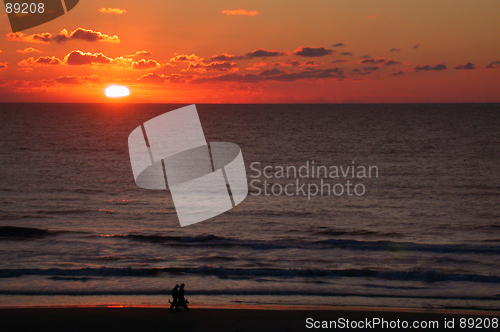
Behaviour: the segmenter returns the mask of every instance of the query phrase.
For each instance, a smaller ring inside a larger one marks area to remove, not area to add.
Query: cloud
[[[272,50],[266,50],[261,48],[248,53],[244,55],[234,55],[223,53],[220,55],[215,55],[210,58],[210,61],[222,61],[241,60],[250,59],[260,57],[264,58],[267,57],[274,57],[283,56],[289,53],[280,51]]]
[[[204,59],[194,54],[189,55],[185,54],[177,54],[168,61],[173,62],[194,62],[203,61]]]
[[[189,55],[185,54],[176,54],[172,59],[171,57],[170,62],[189,62],[188,68],[181,71],[187,71],[192,70],[200,72],[215,71],[239,71],[235,62],[221,61],[205,61],[205,59],[194,54]],[[224,54],[220,56],[214,56],[211,58],[234,58],[237,56],[231,56],[227,54]]]
[[[300,47],[294,51],[293,54],[295,55],[307,57],[318,57],[327,55],[333,53],[334,51],[330,49],[328,49],[321,47]]]
[[[259,57],[269,57],[282,56],[286,54],[286,52],[284,52],[272,50],[271,51],[263,49],[259,49],[255,50],[246,54],[246,56],[250,58]]]
[[[389,59],[388,59],[386,63],[385,62],[385,66],[395,65],[399,64],[403,64],[402,63],[401,61],[397,61]]]
[[[177,83],[186,83],[193,77],[190,75],[180,75],[176,74],[170,75],[160,75],[152,73],[148,73],[140,78],[138,80],[142,82],[154,84],[162,84],[166,82]]]
[[[357,63],[362,64],[380,64],[386,62],[386,59],[384,58],[364,58]]]
[[[214,62],[207,63],[201,62],[191,62],[188,67],[187,70],[192,70],[200,72],[215,71],[221,71],[225,72],[230,71],[236,71],[240,70],[237,67],[236,63],[232,62],[221,61],[221,62],[216,61]]]
[[[440,71],[438,70],[443,70],[447,69],[446,65],[444,63],[440,63],[433,66],[429,65],[420,65],[420,64],[414,67],[415,70],[418,71],[426,71],[435,70]]]
[[[391,74],[395,76],[396,76],[405,74],[404,73],[404,72],[400,70],[400,71],[393,73]]]
[[[416,49],[420,47],[418,46],[422,45],[420,43],[418,44],[413,45],[413,48]]]
[[[372,14],[372,15],[367,16],[367,18],[372,19],[376,18],[377,17],[376,14]]]
[[[240,9],[236,10],[223,10],[222,13],[228,15],[243,15],[252,16],[252,17],[258,14],[260,14],[256,11],[248,11],[243,9]]]
[[[61,77],[54,79],[54,82],[59,84],[70,85],[76,85],[88,83],[97,83],[101,81],[101,80],[96,74],[89,76],[67,76]]]
[[[345,56],[352,56],[354,55],[350,52],[343,52],[341,53],[340,54],[340,55]]]
[[[69,65],[79,65],[102,64],[109,64],[114,60],[108,57],[101,53],[91,53],[89,52],[85,53],[78,50],[74,50],[65,56],[64,62]]]
[[[469,63],[457,65],[454,69],[459,70],[473,70],[477,69],[474,64],[471,63],[471,62],[467,62]]]
[[[343,47],[346,45],[342,43],[337,43],[331,46],[334,47]]]
[[[280,70],[269,70],[261,72],[259,75],[251,74],[226,74],[213,77],[205,77],[194,79],[189,83],[198,84],[222,82],[256,83],[263,81],[283,81],[290,82],[307,79],[327,79],[331,78],[342,79],[345,77],[341,68],[336,68],[330,69],[317,70],[315,69],[306,71],[302,71],[298,73],[287,73]]]
[[[310,67],[321,66],[325,63],[319,62],[314,61],[316,60],[311,60],[303,62],[298,61],[290,59],[285,60],[287,61],[281,62],[258,62],[254,63],[251,67],[245,68],[248,70],[260,70],[259,67],[273,66],[288,67]]]
[[[63,43],[69,40],[74,40],[72,39],[80,40],[84,40],[90,42],[100,41],[104,42],[117,43],[121,42],[117,35],[111,36],[104,34],[100,32],[81,28],[78,28],[69,33],[65,28],[56,36],[51,39],[55,40],[58,43]]]
[[[152,54],[151,52],[143,51],[138,51],[133,54],[125,55],[122,57],[128,58],[132,58],[142,56],[151,56]]]
[[[156,61],[152,59],[144,60],[146,59],[142,59],[136,62],[132,62],[131,67],[133,69],[151,69],[161,67],[161,64]]]
[[[391,51],[389,52],[398,52],[402,50],[399,48],[393,48],[389,50]]]
[[[366,71],[372,71],[379,70],[379,67],[378,66],[375,66],[371,67],[364,67],[363,70]]]
[[[118,14],[123,14],[127,12],[128,11],[120,8],[105,8],[103,7],[99,9],[99,12],[103,13]]]
[[[41,53],[41,51],[31,47],[27,47],[29,48],[26,48],[22,50],[16,50],[16,52],[24,54],[29,53]]]
[[[335,59],[337,60],[333,60],[332,63],[345,63],[349,61],[346,59]]]
[[[0,71],[3,70],[7,69],[8,68],[7,63],[4,63],[0,62]]]
[[[69,33],[65,28],[58,35],[54,36],[49,32],[29,35],[25,35],[21,32],[11,33],[6,34],[7,40],[10,41],[26,42],[39,43],[44,43],[46,44],[54,41],[58,43],[63,43],[69,40],[83,40],[91,42],[98,41],[108,42],[113,43],[119,43],[121,42],[118,36],[110,36],[97,31],[90,30],[81,28],[78,28]]]
[[[285,73],[285,72],[276,68],[275,68],[271,70],[265,70],[258,74],[261,76],[264,76],[277,75]]]
[[[303,62],[287,59],[287,61],[283,62],[277,62],[272,64],[275,66],[290,66],[295,67],[314,66],[319,66],[323,65],[323,63],[319,63],[314,60],[311,60]]]
[[[364,55],[359,57],[362,59],[368,59],[373,58],[369,55]]]
[[[500,65],[500,61],[498,60],[496,60],[491,62],[485,67],[488,69],[494,69],[499,67]]]
[[[232,55],[225,53],[220,54],[222,55],[215,55],[211,57],[211,61],[220,61],[237,60],[248,59],[251,57],[244,55],[239,55],[241,56],[236,55]]]
[[[24,33],[20,32],[15,32],[17,33],[10,33],[6,34],[6,36],[8,41],[29,42],[38,43],[48,43],[50,42],[52,38],[52,34],[48,33],[42,33],[38,34],[26,35]]]
[[[115,58],[108,57],[102,53],[83,52],[79,50],[74,50],[69,53],[61,60],[54,56],[50,56],[40,57],[36,59],[32,57],[24,60],[19,63],[20,66],[25,67],[30,67],[44,65],[59,65],[63,64],[72,66],[89,65],[94,65],[98,64],[105,65],[111,65],[116,68],[123,69],[134,69],[138,70],[153,69],[163,67],[160,63],[152,59],[143,59],[136,61],[129,57],[125,56],[119,56]],[[171,64],[165,64],[164,66],[171,66]]]
[[[18,63],[19,66],[23,67],[42,66],[60,65],[64,62],[58,58],[54,56],[44,56],[36,59],[33,57],[23,60]]]

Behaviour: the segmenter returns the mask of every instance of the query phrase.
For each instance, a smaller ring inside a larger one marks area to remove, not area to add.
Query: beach
[[[500,316],[498,312],[438,310],[414,310],[391,308],[332,307],[270,306],[237,306],[192,308],[189,312],[169,312],[167,307],[86,307],[18,308],[0,309],[0,319],[3,331],[146,331],[271,331],[335,330],[333,321],[337,323],[337,329],[352,330],[357,326],[371,331],[394,330],[405,330],[405,321],[411,330],[471,330],[464,319],[473,319],[475,324],[482,324],[484,331],[498,331],[498,320]],[[485,328],[486,324],[497,327]],[[418,329],[417,326],[426,326]]]

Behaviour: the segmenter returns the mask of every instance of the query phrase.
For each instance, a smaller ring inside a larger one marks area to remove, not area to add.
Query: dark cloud
[[[353,69],[352,68],[352,72],[360,72],[361,70],[357,68]]]
[[[496,60],[491,62],[485,67],[488,69],[494,69],[499,67],[500,65],[500,61]]]
[[[364,55],[359,57],[362,59],[368,59],[373,58],[369,55]]]
[[[366,71],[372,71],[379,70],[379,67],[378,66],[375,66],[371,67],[364,67],[363,70]]]
[[[335,59],[337,60],[333,60],[332,63],[344,63],[349,61],[346,59]]]
[[[389,52],[398,52],[402,50],[399,48],[393,48],[389,50],[391,51]]]
[[[354,55],[350,52],[343,52],[341,53],[340,54],[340,55],[345,56],[352,56]]]
[[[286,54],[286,52],[277,51],[273,50],[258,49],[248,53],[245,55],[249,58],[260,57],[269,57],[282,56]]]
[[[65,63],[69,65],[79,65],[102,64],[107,64],[111,63],[113,59],[107,57],[101,53],[91,53],[89,52],[85,53],[78,50],[74,50],[68,54],[65,58]]]
[[[290,66],[297,67],[303,65],[301,62],[289,59],[288,58],[286,62],[282,62],[274,63],[275,66]]]
[[[317,57],[324,56],[330,54],[334,52],[334,50],[328,49],[321,47],[300,47],[296,50],[295,50],[293,54],[295,55],[307,57]]]
[[[384,58],[364,58],[364,59],[359,61],[360,64],[380,64],[386,62],[386,59]]]
[[[331,46],[334,47],[343,47],[346,45],[342,43],[337,43]]]
[[[263,76],[277,75],[282,74],[286,72],[280,70],[276,68],[275,68],[271,70],[265,70],[263,71],[258,75]]]
[[[121,42],[118,36],[114,35],[115,36],[110,36],[97,31],[90,30],[88,29],[78,28],[69,33],[65,28],[57,35],[51,39],[59,43],[63,43],[69,40],[82,40],[90,42],[102,41],[104,42],[119,43]]]
[[[388,59],[386,63],[385,62],[385,66],[395,65],[399,64],[403,64],[402,63],[401,61],[397,61],[389,59]]]
[[[420,46],[420,43],[418,44],[413,45],[413,48],[416,49]]]
[[[40,66],[57,65],[61,65],[63,62],[58,58],[54,56],[43,56],[36,59],[32,57],[29,58],[22,61],[18,63],[18,65],[23,67]]]
[[[237,56],[239,55],[232,55],[225,53],[224,53],[220,55],[215,55],[211,57],[210,61],[221,61],[238,60],[247,59],[251,58],[251,57],[243,55]]]
[[[438,70],[443,70],[447,69],[446,65],[442,63],[441,64],[437,64],[433,66],[429,65],[420,65],[420,64],[414,67],[415,70],[418,71],[426,71],[435,70],[440,71]]]
[[[284,81],[289,82],[306,79],[325,79],[332,78],[343,79],[344,75],[342,69],[338,68],[328,69],[319,70],[315,69],[296,73],[288,73],[278,70],[279,71],[267,70],[262,72],[258,75],[250,74],[228,74],[212,77],[205,77],[192,80],[190,83],[199,84],[217,82],[230,82],[251,83],[255,83],[263,81]]]
[[[48,43],[50,42],[52,38],[52,34],[50,33],[44,33],[28,35],[25,35],[21,32],[17,32],[15,33],[8,33],[6,36],[8,41],[28,42],[41,43]]]
[[[4,70],[8,68],[7,63],[0,63],[0,70]]]
[[[402,75],[404,74],[404,72],[400,70],[401,71],[395,72],[397,73],[393,73],[391,74],[395,76]]]
[[[290,66],[294,67],[315,66],[319,66],[323,65],[323,63],[319,63],[314,60],[310,60],[303,62],[298,61],[289,59],[288,59],[284,62],[278,62],[272,63],[268,62],[267,65],[281,66],[286,66],[284,67]],[[256,63],[258,64],[254,64],[254,66],[262,65],[266,65],[265,63]]]
[[[461,64],[455,67],[454,68],[454,69],[459,70],[473,70],[477,69],[473,63],[469,62],[465,64]]]

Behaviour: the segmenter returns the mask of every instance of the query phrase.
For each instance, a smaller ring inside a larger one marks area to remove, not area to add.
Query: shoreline
[[[457,330],[459,324],[472,318],[475,323],[481,322],[490,324],[499,320],[500,312],[486,312],[421,309],[389,308],[292,306],[257,305],[230,305],[232,306],[202,307],[193,306],[188,312],[169,312],[167,307],[131,307],[109,306],[14,308],[0,308],[0,320],[3,331],[91,331],[95,332],[104,331],[202,331],[206,332],[217,331],[259,332],[329,330],[335,330],[330,326],[337,324],[350,324],[347,328],[337,327],[341,329],[352,330],[354,325],[368,324],[365,329],[375,331],[385,331],[389,329],[404,330],[400,327],[407,323],[412,330],[427,330],[428,328],[412,328],[416,324],[435,324],[433,329]],[[445,325],[454,323],[454,328]],[[498,328],[484,329],[498,331]]]
[[[363,306],[350,306],[294,305],[266,304],[197,304],[188,306],[194,310],[253,310],[276,311],[342,311],[365,312],[398,312],[403,313],[426,314],[432,313],[441,314],[458,314],[489,315],[496,313],[500,316],[500,310],[495,309],[457,308],[433,308],[389,307]],[[0,303],[0,310],[20,309],[24,310],[35,309],[131,309],[169,309],[169,306],[163,305],[122,305],[118,304],[74,305],[31,305],[9,306],[2,306]]]

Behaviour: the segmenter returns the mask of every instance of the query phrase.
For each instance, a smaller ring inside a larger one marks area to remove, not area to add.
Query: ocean
[[[186,283],[186,296],[192,305],[261,304],[433,308],[500,309],[500,104],[496,104],[254,105],[196,105],[207,142],[232,142],[241,147],[250,191],[246,199],[229,212],[181,229],[170,191],[141,189],[134,183],[126,139],[133,129],[152,118],[185,105],[157,104],[52,104],[2,103],[0,109],[0,306],[91,305],[166,305],[174,284]]]

